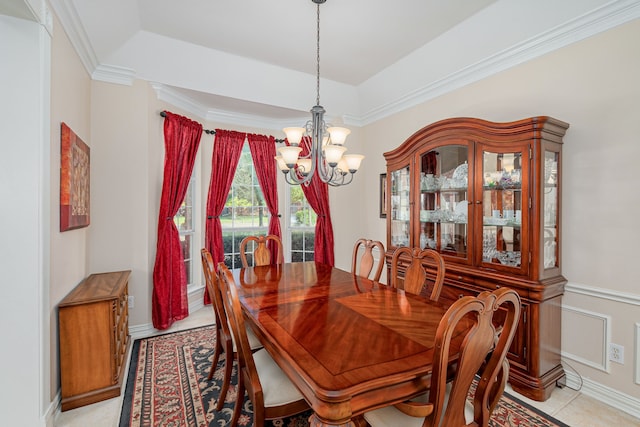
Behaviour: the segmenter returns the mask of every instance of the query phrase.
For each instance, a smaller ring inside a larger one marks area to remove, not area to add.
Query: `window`
[[[240,243],[246,236],[251,235],[267,234],[270,215],[256,175],[250,150],[248,144],[245,144],[242,151],[231,188],[224,208],[221,217],[224,252],[224,262],[230,268],[237,268],[241,267],[239,248]]]
[[[194,234],[194,208],[195,180],[192,176],[184,199],[178,211],[174,217],[174,221],[178,229],[185,267],[187,279],[187,285],[193,284],[193,242],[195,241]]]
[[[290,193],[289,214],[290,249],[292,262],[309,261],[314,261],[314,256],[315,228],[317,215],[309,205],[300,185],[288,185]]]

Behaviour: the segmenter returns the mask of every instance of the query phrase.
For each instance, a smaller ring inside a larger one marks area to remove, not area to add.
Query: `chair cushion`
[[[364,417],[371,427],[394,427],[398,426],[407,427],[422,427],[424,421],[424,417],[413,417],[405,414],[393,406],[389,406],[365,413]],[[465,404],[465,420],[467,424],[471,423],[474,418],[474,408],[472,403],[468,401]],[[411,400],[417,402],[428,403],[428,392]],[[447,383],[444,406],[446,408],[451,388],[451,384]]]
[[[304,399],[302,395],[264,348],[254,353],[253,356],[257,371],[262,387],[265,407],[275,407],[295,402]]]
[[[248,342],[251,349],[252,350],[254,350],[261,349],[263,346],[251,328],[247,326],[246,329]],[[232,335],[231,337],[233,345],[233,349],[234,353],[237,352],[237,348],[234,336]],[[229,325],[229,329],[231,330],[231,325]]]
[[[249,345],[252,350],[254,350],[262,348],[263,346],[251,328],[247,326],[246,328]]]

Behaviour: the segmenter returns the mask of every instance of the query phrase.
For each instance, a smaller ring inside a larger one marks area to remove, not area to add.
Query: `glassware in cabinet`
[[[406,167],[390,172],[390,178],[391,192],[390,190],[391,208],[390,222],[391,224],[391,245],[396,247],[403,246],[409,246],[410,238],[410,216],[411,212],[410,185],[410,170],[407,165]]]
[[[523,210],[525,214],[525,221],[529,198],[523,195],[523,163],[525,159],[523,147],[519,147],[521,151],[507,151],[487,149],[483,149],[481,156],[482,172],[482,262],[490,264],[522,269],[526,266],[523,260]]]
[[[543,190],[543,263],[544,270],[558,267],[557,261],[558,235],[558,185],[558,160],[559,153],[552,151],[544,151],[544,164],[542,165],[544,169],[542,186]]]
[[[468,229],[469,207],[468,199],[469,167],[469,150],[467,145],[462,144],[458,145],[453,144],[438,147],[419,155],[418,159],[420,166],[420,190],[419,223],[420,247],[434,249],[444,254],[461,258],[467,258],[469,254],[468,247]]]

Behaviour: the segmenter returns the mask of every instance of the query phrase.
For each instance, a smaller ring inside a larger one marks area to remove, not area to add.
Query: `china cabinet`
[[[510,383],[515,390],[535,400],[547,400],[555,385],[564,383],[564,373],[560,359],[560,336],[561,302],[566,280],[561,273],[560,247],[561,157],[562,139],[569,125],[552,117],[540,116],[507,123],[495,123],[473,118],[458,118],[443,120],[425,127],[414,134],[397,148],[384,154],[387,165],[387,273],[389,278],[391,257],[396,248],[406,246],[435,249],[444,257],[446,266],[445,284],[440,299],[450,304],[460,297],[506,286],[515,289],[522,299],[522,313],[517,333],[509,352],[511,368]]]

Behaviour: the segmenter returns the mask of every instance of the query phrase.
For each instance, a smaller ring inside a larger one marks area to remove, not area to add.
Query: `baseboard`
[[[640,419],[640,400],[616,390],[600,384],[587,378],[582,378],[574,372],[565,371],[567,380],[567,386],[573,389],[578,389],[585,395],[595,399],[612,407],[620,410]]]
[[[157,329],[150,323],[129,326],[129,332],[132,339],[144,338],[161,333],[171,332],[171,327],[167,330],[161,331]],[[204,307],[204,302],[203,298],[204,292],[204,287],[198,287],[192,290],[189,290],[188,294],[189,306],[189,313],[192,313]]]
[[[54,427],[55,423],[55,420],[61,411],[61,393],[59,389],[58,391],[52,400],[44,415],[44,425],[47,427]]]

